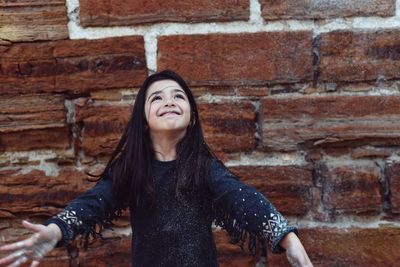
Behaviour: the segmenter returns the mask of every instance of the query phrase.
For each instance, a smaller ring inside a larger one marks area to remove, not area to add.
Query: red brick
[[[396,163],[388,167],[388,168],[387,172],[390,185],[390,197],[392,212],[396,213],[400,213],[400,163]]]
[[[68,132],[66,121],[66,110],[64,104],[64,98],[59,96],[49,95],[39,95],[16,96],[14,95],[0,96],[0,106],[2,107],[0,111],[0,150],[4,151],[27,150],[41,148],[65,148],[69,147]]]
[[[393,266],[397,266],[400,259],[398,251],[400,250],[400,229],[395,227],[365,228],[357,228],[328,228],[300,229],[300,238],[312,262],[315,267],[332,266],[375,266],[380,267]],[[273,267],[290,266],[283,255],[276,255],[269,253],[268,266]]]
[[[86,181],[86,174],[71,167],[63,167],[57,177],[52,177],[46,176],[42,171],[34,170],[28,173],[22,173],[17,170],[0,171],[0,200],[4,205],[4,210],[13,213],[28,213],[33,214],[38,213],[43,214],[52,215],[62,207],[81,193],[95,184]]]
[[[80,0],[80,21],[83,26],[101,26],[128,25],[148,23],[167,22],[193,22],[216,21],[223,21],[246,20],[249,18],[249,2],[244,0],[239,0],[232,4],[232,2],[227,0],[198,0],[195,4],[182,0],[169,1],[143,0],[111,1],[112,0]]]
[[[286,215],[298,215],[307,213],[310,210],[312,203],[311,189],[313,185],[312,182],[312,170],[310,167],[302,166],[239,166],[230,168],[233,172],[235,174],[241,177],[241,181],[254,187],[268,198],[277,208],[281,212]]]
[[[64,98],[59,96],[45,95],[29,95],[25,96],[0,96],[0,104],[1,108],[0,113],[0,132],[12,132],[29,129],[40,129],[52,127],[65,127],[66,111],[64,105]]]
[[[269,95],[269,90],[265,87],[246,87],[240,86],[242,87],[237,88],[235,93],[239,96],[247,96],[259,98],[260,97],[264,97],[268,95]]]
[[[387,149],[383,148],[365,147],[361,147],[353,150],[351,154],[352,158],[357,158],[376,157],[380,157],[385,158],[390,156],[392,154],[391,153],[390,149],[386,148]]]
[[[264,19],[268,20],[287,19],[320,19],[355,16],[395,16],[395,0],[385,0],[347,1],[343,2],[337,1],[327,1],[317,0],[311,1],[301,0],[293,1],[285,0],[281,1],[261,0],[262,15]]]
[[[107,89],[105,90],[98,90],[91,92],[90,97],[92,100],[97,101],[119,101],[123,100],[127,102],[133,102],[135,97],[137,93],[137,90],[129,90],[128,94],[126,89],[119,89],[113,90]]]
[[[249,85],[275,83],[291,83],[312,80],[312,41],[311,32],[263,32],[261,33],[223,34],[193,35],[161,36],[158,42],[158,69],[162,70],[166,68],[173,69],[179,73],[192,85]]]
[[[79,255],[76,261],[79,262],[79,266],[89,267],[124,266],[130,266],[131,262],[131,253],[130,249],[131,241],[131,236],[122,236],[118,238],[112,238],[98,239],[95,241],[90,243],[87,251],[82,248],[79,249]],[[65,248],[61,248],[52,251],[50,255],[44,258],[40,265],[44,267],[55,267],[53,266],[66,267],[73,266],[75,265],[70,265]]]
[[[201,103],[198,105],[199,115],[201,119],[202,126],[206,141],[214,151],[241,151],[255,149],[256,117],[255,108],[249,101],[243,101],[239,103],[231,103],[227,102],[221,103]]]
[[[216,230],[212,233],[214,234],[214,239],[216,243],[218,258],[218,262],[220,267],[255,267],[258,259],[254,258],[247,254],[243,253],[238,245],[234,245],[229,242],[230,239],[226,231],[222,230]],[[247,250],[247,244],[243,247]]]
[[[400,58],[400,54],[399,50],[400,44],[400,31],[396,30],[385,30],[387,31],[367,32],[358,32],[340,31],[324,33],[319,36],[316,44],[318,51],[319,58],[318,69],[319,74],[318,79],[321,81],[362,81],[375,80],[379,78],[392,79],[400,77],[400,66],[398,62]]]
[[[75,119],[77,123],[82,125],[82,129],[79,135],[81,140],[78,140],[78,147],[82,148],[86,155],[93,156],[105,156],[110,155],[118,143],[130,117],[132,108],[131,106],[88,105],[81,106],[77,105],[75,107],[76,115]]]
[[[397,122],[400,118],[400,96],[306,96],[293,98],[268,97],[262,100],[262,141],[264,146],[271,150],[297,150],[299,145],[311,146],[356,145],[365,144],[372,145],[376,144],[391,145],[398,145],[400,141],[400,126]]]
[[[351,213],[377,212],[381,211],[380,178],[381,180],[380,169],[372,161],[371,163],[360,165],[353,163],[353,165],[333,166],[328,166],[327,170],[322,170],[321,176],[323,177],[322,186],[322,201],[325,208],[333,211]]]
[[[234,96],[238,94],[236,88],[233,86],[204,86],[200,87],[192,87],[191,89],[193,94],[195,98],[200,98],[205,95],[209,95],[210,97],[215,96]]]
[[[0,134],[0,151],[26,151],[38,149],[66,149],[70,147],[69,142],[68,131],[68,127],[48,127],[44,129],[38,129],[26,130],[14,132],[6,132]]]
[[[14,42],[44,40],[49,40],[68,39],[68,33],[67,22],[68,24],[66,5],[65,0],[41,0],[37,1],[27,0],[15,0],[13,1],[2,1],[0,4],[0,24],[2,27],[0,30],[0,39]]]
[[[79,258],[80,266],[90,267],[109,266],[130,266],[131,262],[131,236],[122,236],[117,238],[110,238],[103,241],[99,239],[94,243],[90,245],[90,249],[86,250],[88,251],[81,250],[79,254]]]
[[[14,44],[0,52],[0,86],[2,93],[51,92],[65,92],[80,93],[90,90],[116,88],[127,88],[140,85],[147,76],[146,64],[144,50],[144,42],[142,37],[119,37],[96,40],[67,40],[51,42]]]

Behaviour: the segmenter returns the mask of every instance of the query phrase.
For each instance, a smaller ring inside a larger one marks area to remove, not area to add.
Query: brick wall
[[[57,212],[69,201],[94,184],[86,181],[85,171],[98,172],[102,170],[126,123],[139,85],[149,73],[166,68],[174,69],[188,81],[197,98],[207,141],[233,171],[268,197],[284,215],[299,226],[301,238],[315,266],[396,266],[400,259],[400,54],[400,0],[333,1],[203,0],[195,1],[111,0],[71,0],[29,1],[0,1],[0,242],[11,242],[29,234],[21,226],[21,218],[39,222]],[[114,231],[106,231],[104,240],[93,241],[88,251],[80,251],[79,261],[82,266],[125,266],[129,265],[130,245],[129,223],[125,214]],[[215,230],[220,266],[255,266],[257,260],[241,254],[240,249],[229,244],[223,232]],[[71,266],[66,251],[61,248],[51,253],[41,266]],[[274,255],[268,253],[268,266],[288,266],[284,255]]]

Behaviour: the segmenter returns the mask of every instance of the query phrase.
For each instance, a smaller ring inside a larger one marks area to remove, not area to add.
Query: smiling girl
[[[248,239],[250,253],[255,253],[256,238],[266,240],[274,253],[286,252],[289,262],[294,266],[313,266],[297,236],[297,228],[288,225],[288,221],[282,216],[264,196],[251,187],[243,184],[213,154],[204,140],[196,104],[193,96],[185,81],[178,74],[167,70],[149,76],[144,82],[137,96],[131,117],[119,143],[95,186],[73,201],[61,212],[41,225],[24,221],[22,225],[35,232],[29,239],[0,247],[4,251],[13,251],[10,255],[0,260],[0,266],[18,266],[32,260],[31,267],[37,266],[42,258],[55,247],[66,245],[78,235],[83,235],[87,238],[90,233],[95,233],[97,224],[102,228],[116,218],[122,209],[129,208],[132,228],[132,266],[139,267],[176,266],[192,266],[207,267],[218,266],[216,248],[212,233],[212,223],[222,227],[230,234],[232,242],[241,244]]]

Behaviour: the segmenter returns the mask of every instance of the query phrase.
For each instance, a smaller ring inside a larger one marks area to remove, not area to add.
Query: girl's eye
[[[182,94],[179,94],[175,95],[176,98],[185,99],[185,98]]]
[[[160,96],[156,96],[152,98],[151,102],[153,102],[157,100],[161,100],[161,97]]]

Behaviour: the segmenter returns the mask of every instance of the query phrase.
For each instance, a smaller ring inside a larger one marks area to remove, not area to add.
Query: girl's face
[[[151,133],[174,132],[181,132],[181,134],[185,134],[190,121],[190,116],[191,110],[189,101],[187,95],[177,82],[173,80],[161,80],[151,84],[146,93],[145,106],[145,116]]]

